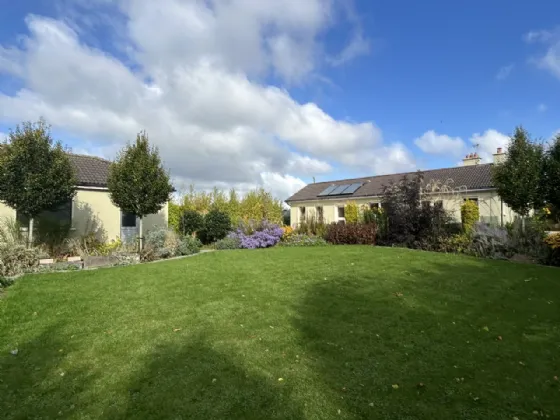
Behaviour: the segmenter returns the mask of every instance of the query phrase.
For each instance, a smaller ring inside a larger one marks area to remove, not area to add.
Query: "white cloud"
[[[425,132],[421,137],[415,139],[414,142],[422,151],[429,154],[442,155],[446,155],[456,157],[462,155],[465,150],[465,142],[459,137],[453,137],[443,134],[438,134],[433,130]]]
[[[493,154],[497,152],[497,148],[501,148],[506,151],[509,143],[510,137],[499,132],[493,129],[488,129],[483,134],[475,133],[470,139],[471,144],[475,147],[483,162],[488,163],[493,161]]]
[[[329,63],[334,66],[339,66],[344,64],[360,56],[369,54],[370,50],[370,41],[364,37],[361,31],[357,31],[354,35],[351,40],[337,56],[328,58]]]
[[[534,63],[538,67],[547,71],[554,75],[556,77],[560,79],[560,26],[552,30],[531,31],[524,36],[525,41],[529,43],[540,43],[545,45],[546,50],[542,53],[530,59],[530,61]]]
[[[500,81],[505,80],[511,73],[514,68],[514,64],[510,64],[500,68],[496,75],[496,79]]]
[[[414,160],[403,145],[384,144],[381,131],[373,122],[350,122],[333,118],[314,103],[298,103],[285,88],[259,83],[262,75],[272,72],[291,82],[315,69],[318,35],[329,28],[334,18],[330,0],[244,1],[185,2],[176,0],[147,1],[122,1],[120,8],[127,26],[118,29],[119,50],[128,52],[124,58],[84,44],[77,20],[70,26],[62,21],[38,16],[27,16],[28,34],[17,47],[0,46],[1,69],[19,77],[24,87],[14,94],[0,93],[0,107],[3,121],[11,124],[44,116],[53,127],[83,140],[76,150],[108,156],[134,138],[138,131],[146,128],[152,142],[159,147],[162,157],[175,179],[199,185],[269,185],[278,196],[303,183],[298,177],[332,170],[329,162],[373,173],[412,166]],[[294,66],[300,60],[301,68]]]
[[[543,113],[547,111],[547,109],[548,109],[546,104],[542,103],[537,106],[538,113],[539,112]]]

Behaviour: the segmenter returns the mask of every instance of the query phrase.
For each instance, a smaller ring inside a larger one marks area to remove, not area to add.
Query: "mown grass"
[[[560,418],[560,339],[560,273],[559,269],[397,249],[365,247],[325,247],[216,252],[176,261],[94,271],[30,276],[18,280],[0,300],[0,417],[8,419],[60,418],[79,419],[227,419],[374,419],[522,419],[539,417]]]

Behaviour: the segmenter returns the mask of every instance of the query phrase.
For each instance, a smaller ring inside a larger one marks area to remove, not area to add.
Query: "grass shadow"
[[[309,357],[309,365],[323,380],[334,398],[344,401],[346,418],[382,418],[386,419],[421,418],[505,418],[532,416],[535,410],[551,417],[559,416],[560,383],[552,378],[560,369],[560,313],[555,305],[549,304],[551,277],[543,266],[519,272],[514,264],[454,257],[448,263],[444,255],[428,263],[416,254],[409,257],[401,266],[386,266],[381,262],[373,272],[365,272],[349,267],[347,275],[333,277],[312,285],[296,307],[297,315],[292,324],[300,331],[300,343]]]
[[[264,372],[249,372],[234,356],[213,348],[204,341],[195,339],[182,346],[169,345],[160,347],[150,354],[144,368],[135,374],[128,386],[129,399],[125,410],[109,410],[105,418],[183,419],[303,419],[301,411],[291,398],[292,387]]]

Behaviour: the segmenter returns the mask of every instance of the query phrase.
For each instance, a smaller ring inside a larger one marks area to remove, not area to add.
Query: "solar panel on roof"
[[[338,195],[342,193],[349,185],[347,184],[343,184],[345,185],[340,185],[338,186],[327,195]]]
[[[327,195],[331,192],[336,188],[336,185],[331,185],[328,187],[319,194],[317,195],[319,196],[323,196]]]
[[[341,193],[344,194],[352,194],[360,188],[363,184],[361,183],[354,183],[350,185]]]

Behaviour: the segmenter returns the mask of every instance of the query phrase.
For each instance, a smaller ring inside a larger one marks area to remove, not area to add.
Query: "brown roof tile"
[[[75,168],[79,186],[86,186],[107,187],[107,183],[109,168],[111,162],[107,160],[98,157],[85,155],[70,154],[70,159]]]
[[[402,173],[359,178],[309,184],[286,200],[285,202],[304,201],[333,198],[331,197],[356,198],[363,197],[378,196],[382,194],[383,186],[391,183],[400,181],[405,175],[412,176],[415,172]],[[468,190],[485,189],[493,188],[491,169],[494,164],[482,164],[478,165],[456,167],[422,171],[426,182],[433,180],[438,180],[444,182],[451,179],[455,187],[465,186]],[[363,182],[364,184],[354,194],[338,196],[328,196],[318,197],[318,195],[330,185],[350,184],[354,182]]]

